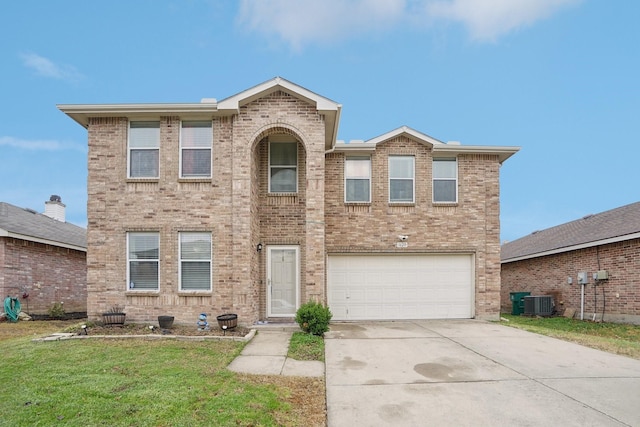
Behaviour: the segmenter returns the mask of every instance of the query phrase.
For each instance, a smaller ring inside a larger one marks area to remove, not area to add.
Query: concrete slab
[[[331,325],[333,333],[326,335],[325,347],[328,418],[328,426],[376,425],[411,426],[423,425],[464,426],[490,425],[495,426],[520,425],[605,426],[640,425],[640,361],[603,352],[493,323],[473,320],[448,321],[387,322]]]
[[[247,356],[286,356],[292,332],[274,331],[260,331],[242,351],[241,354]]]
[[[324,362],[318,361],[300,361],[286,357],[282,371],[282,375],[287,376],[321,377],[325,376],[325,367]]]
[[[268,356],[264,355],[254,356],[241,355],[237,357],[229,364],[228,369],[232,371],[237,372],[260,375],[281,375],[283,371],[283,367],[285,362],[286,356]]]

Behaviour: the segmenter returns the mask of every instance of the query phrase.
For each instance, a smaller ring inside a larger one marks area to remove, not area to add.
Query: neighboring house
[[[565,310],[577,311],[576,317],[591,320],[602,320],[640,324],[640,202],[586,217],[531,234],[502,246],[502,311],[511,312],[510,292],[529,292],[533,295],[554,295],[559,313]],[[582,280],[586,283],[583,290]]]
[[[46,315],[54,303],[62,303],[66,313],[83,313],[87,311],[86,274],[86,230],[81,227],[65,222],[65,207],[59,196],[52,196],[45,204],[45,214],[40,214],[33,210],[20,208],[0,201],[0,294],[3,300],[7,296],[18,297],[22,306],[22,310],[32,315]]]
[[[499,170],[501,163],[518,151],[517,147],[471,146],[442,142],[404,126],[368,141],[337,142],[341,105],[279,77],[220,101],[208,98],[193,104],[58,105],[59,109],[88,129],[89,154],[88,189],[88,312],[94,319],[114,304],[124,305],[128,320],[152,321],[159,315],[174,315],[177,322],[195,322],[202,311],[211,315],[237,313],[240,323],[249,324],[259,321],[291,320],[300,304],[312,300],[328,303],[335,320],[377,319],[498,318],[500,309]]]

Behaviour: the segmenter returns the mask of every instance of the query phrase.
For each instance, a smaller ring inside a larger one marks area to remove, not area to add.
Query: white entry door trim
[[[300,258],[298,246],[282,246],[276,245],[267,247],[267,313],[268,317],[295,317],[296,312],[299,307],[300,281]]]

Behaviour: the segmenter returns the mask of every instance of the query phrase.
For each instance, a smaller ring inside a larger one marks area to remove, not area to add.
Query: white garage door
[[[474,285],[472,255],[427,255],[411,254],[403,255],[374,255],[329,255],[328,260],[328,303],[333,315],[333,320],[382,320],[405,319],[449,319],[474,317],[473,300]]]

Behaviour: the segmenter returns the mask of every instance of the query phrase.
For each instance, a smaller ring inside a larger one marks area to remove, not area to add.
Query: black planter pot
[[[158,319],[159,327],[163,329],[171,329],[174,321],[174,316],[158,316]]]
[[[125,313],[103,313],[103,321],[104,325],[124,325],[125,321],[126,315]]]
[[[230,314],[224,314],[216,317],[219,327],[222,329],[232,329],[236,327],[237,325],[237,314],[233,314],[229,313]]]

